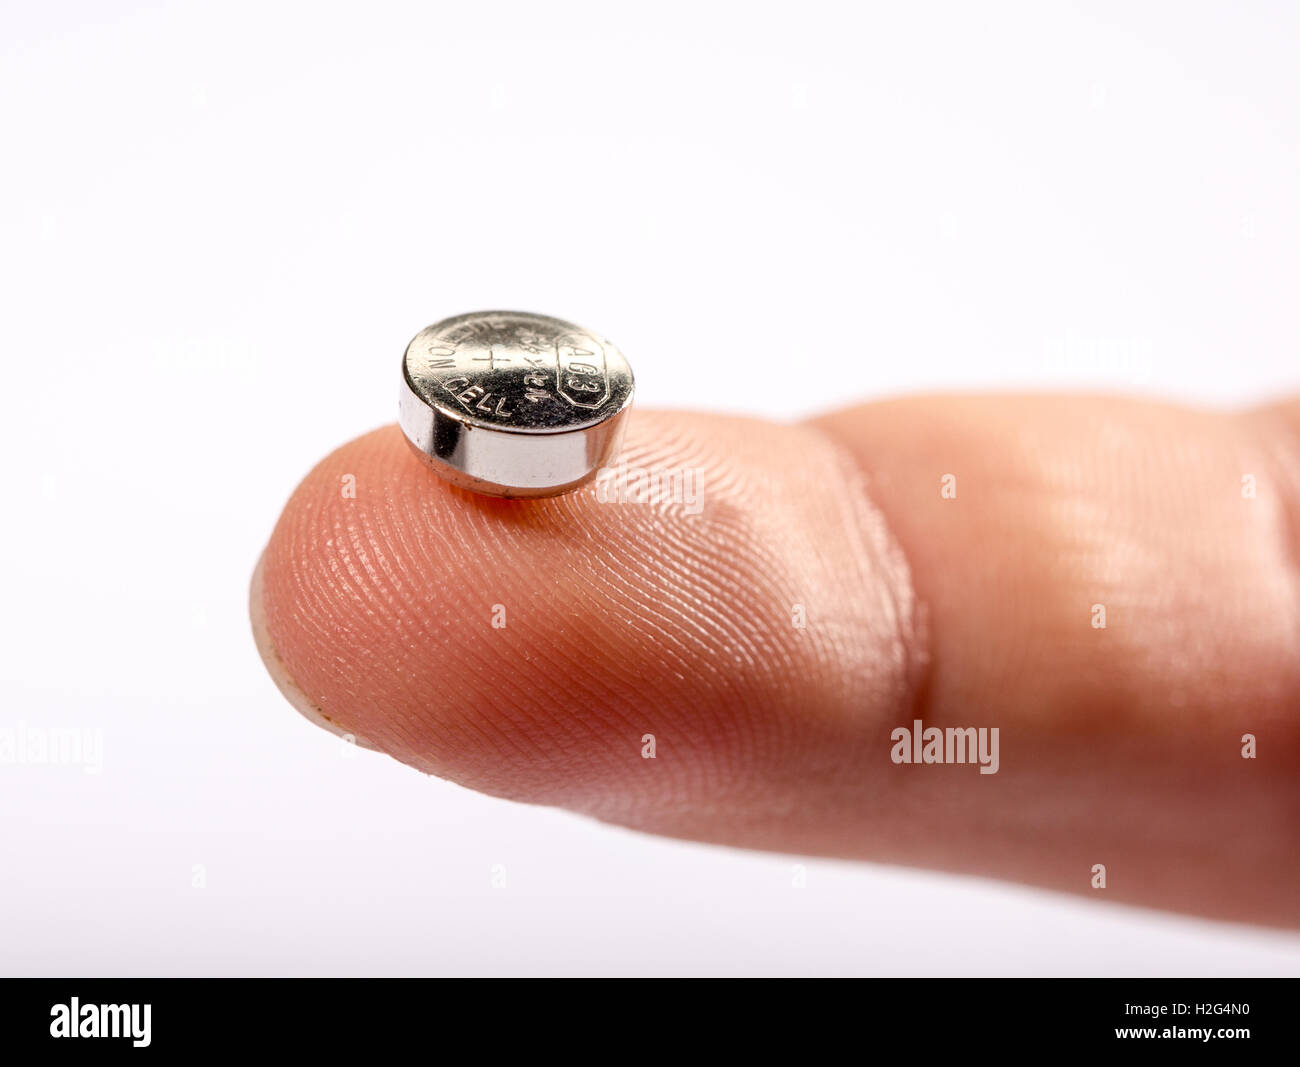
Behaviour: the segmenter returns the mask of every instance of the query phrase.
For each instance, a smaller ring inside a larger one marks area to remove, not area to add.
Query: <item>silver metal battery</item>
[[[630,366],[613,343],[587,330],[556,318],[524,312],[490,311],[458,315],[425,328],[410,343],[404,353],[399,421],[408,442],[425,462],[451,483],[489,496],[542,498],[578,488],[610,462],[618,447],[635,386]]]

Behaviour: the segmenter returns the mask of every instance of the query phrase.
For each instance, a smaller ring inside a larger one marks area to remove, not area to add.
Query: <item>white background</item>
[[[0,726],[101,728],[104,768],[0,766],[0,972],[115,974],[739,973],[1028,974],[1300,974],[1300,938],[910,871],[810,861],[805,890],[791,888],[793,859],[663,841],[473,794],[340,743],[295,715],[266,678],[247,627],[247,581],[272,524],[297,479],[330,448],[394,417],[398,361],[407,339],[429,321],[472,308],[519,306],[575,319],[615,338],[637,369],[640,403],[795,417],[888,392],[969,388],[1120,388],[1219,405],[1267,398],[1296,385],[1300,161],[1296,7],[1285,4],[663,4],[17,4],[0,10],[0,438],[4,459]],[[506,866],[507,888],[490,888],[492,865]]]

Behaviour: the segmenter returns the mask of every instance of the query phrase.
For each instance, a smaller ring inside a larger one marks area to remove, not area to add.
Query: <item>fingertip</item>
[[[277,523],[254,581],[254,616],[269,667],[296,708],[322,726],[352,735],[412,766],[494,794],[579,809],[605,818],[689,836],[716,836],[728,815],[751,824],[753,807],[788,810],[798,802],[799,775],[834,767],[862,742],[862,728],[908,688],[898,639],[906,610],[905,578],[863,508],[842,455],[814,430],[739,419],[637,412],[620,461],[623,481],[543,500],[513,501],[481,497],[446,485],[413,457],[395,426],[368,434],[328,456],[303,480]],[[658,745],[655,759],[644,757],[647,735]]]

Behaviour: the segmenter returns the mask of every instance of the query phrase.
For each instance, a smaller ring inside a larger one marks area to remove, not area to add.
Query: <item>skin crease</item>
[[[259,649],[287,697],[312,720],[422,770],[501,797],[562,807],[643,831],[746,847],[904,864],[1024,882],[1090,896],[1249,922],[1300,926],[1300,401],[1233,415],[1106,397],[914,397],[852,408],[798,426],[697,414],[633,411],[621,463],[698,471],[699,504],[600,501],[595,486],[543,501],[498,501],[451,488],[417,461],[394,426],[366,435],[327,457],[293,493],[254,575],[251,603]],[[893,764],[890,731],[920,718],[927,727],[999,727],[1000,767]],[[1256,735],[1258,757],[1242,759],[1242,735]],[[643,734],[655,735],[656,759],[642,759]],[[1107,888],[1091,888],[1096,863],[1106,865]],[[956,498],[940,494],[943,475],[955,475]],[[1095,604],[1106,606],[1106,628],[1095,628]]]

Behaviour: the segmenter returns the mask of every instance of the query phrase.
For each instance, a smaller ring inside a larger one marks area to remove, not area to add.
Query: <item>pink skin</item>
[[[799,426],[699,415],[634,411],[621,460],[632,467],[697,471],[699,504],[601,502],[594,487],[544,501],[496,501],[449,487],[421,465],[392,426],[358,439],[321,461],[289,500],[255,575],[251,606],[260,649],[289,699],[315,722],[423,770],[499,796],[562,807],[644,831],[745,847],[907,864],[1027,882],[1094,897],[1291,927],[1300,920],[1300,402],[1236,416],[1105,397],[913,398],[851,409]],[[969,765],[894,764],[890,731],[919,719],[927,726],[999,728],[1001,762],[995,775]],[[1107,889],[1092,889],[1094,864],[1106,865]],[[1242,759],[1243,735],[1256,737],[1256,759]],[[644,735],[655,735],[655,759],[642,758]]]

